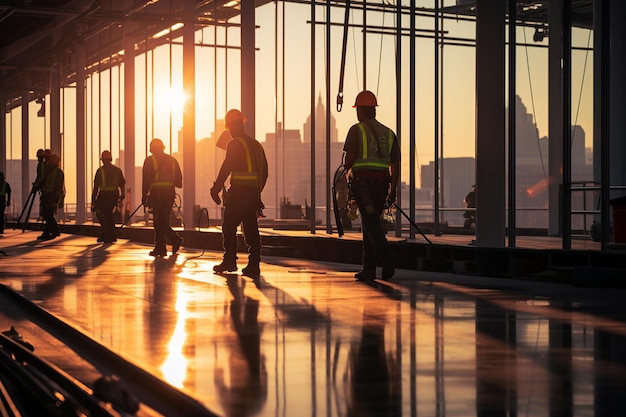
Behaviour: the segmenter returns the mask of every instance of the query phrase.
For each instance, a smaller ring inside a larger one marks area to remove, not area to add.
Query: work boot
[[[213,271],[217,273],[238,271],[237,270],[237,266],[236,259],[229,260],[225,259],[221,262],[222,263],[216,265],[213,267]]]
[[[383,251],[383,257],[382,276],[381,276],[383,280],[389,280],[394,276],[395,272],[395,259],[391,251],[387,247],[387,249]]]
[[[184,240],[183,238],[179,238],[179,240],[172,244],[172,253],[173,255],[177,254],[177,253],[181,246]]]
[[[242,269],[242,273],[245,275],[252,276],[256,276],[260,275],[260,267],[258,262],[251,262],[253,261],[249,262],[247,266]]]
[[[242,269],[243,274],[253,277],[260,275],[260,253],[253,253],[248,256],[248,263],[246,267]]]
[[[357,281],[371,281],[375,280],[376,276],[376,267],[366,266],[363,269],[355,274],[355,277]]]
[[[395,268],[393,264],[389,263],[390,264],[384,264],[382,268],[382,277],[381,275],[382,280],[388,280],[392,278],[394,276],[395,272]]]
[[[163,247],[156,247],[151,251],[150,251],[149,255],[155,257],[162,257],[167,255],[166,249]]]

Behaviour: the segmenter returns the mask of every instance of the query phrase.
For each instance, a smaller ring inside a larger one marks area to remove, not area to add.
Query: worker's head
[[[42,149],[38,149],[36,154],[37,158],[39,161],[43,160],[44,154],[44,150]]]
[[[102,152],[101,157],[100,159],[104,162],[102,163],[108,163],[112,162],[112,155],[110,151],[106,150]]]
[[[247,120],[241,111],[237,109],[230,109],[226,114],[225,118],[225,122],[226,128],[232,132],[241,133],[243,129],[244,124]]]
[[[376,106],[378,106],[376,96],[372,92],[368,90],[364,90],[359,93],[356,97],[354,106],[353,107],[357,109],[357,116],[359,120],[364,120],[375,119],[376,115]]]
[[[150,142],[149,149],[151,153],[156,154],[161,154],[164,152],[165,146],[162,141],[161,139],[155,138]]]
[[[60,159],[59,155],[55,154],[51,154],[47,157],[46,162],[52,165],[57,165],[60,163]]]

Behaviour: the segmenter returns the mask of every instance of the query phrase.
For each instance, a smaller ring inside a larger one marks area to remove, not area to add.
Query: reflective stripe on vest
[[[362,142],[360,148],[361,153],[351,168],[356,170],[361,169],[382,170],[380,171],[388,170],[390,165],[390,156],[394,138],[392,130],[388,129],[387,143],[383,143],[382,137],[377,139],[373,137],[369,141],[365,126],[360,122],[358,126],[360,130]],[[382,148],[386,145],[387,149]],[[375,151],[377,155],[374,154]]]
[[[174,187],[174,180],[176,175],[176,171],[174,161],[172,161],[172,173],[171,180],[167,181],[159,181],[159,168],[157,163],[157,159],[154,155],[151,156],[153,165],[154,173],[153,180],[150,185],[152,187]]]
[[[100,190],[107,191],[117,191],[118,187],[117,185],[108,185],[106,184],[105,171],[103,166],[101,169],[101,183]],[[117,178],[115,178],[116,182],[117,184]],[[116,175],[113,176],[116,177]]]
[[[237,137],[237,138],[244,147],[246,153],[247,171],[233,171],[231,174],[231,185],[241,185],[253,187],[260,188],[260,182],[258,172],[253,170],[252,161],[252,155],[248,146],[244,139]]]

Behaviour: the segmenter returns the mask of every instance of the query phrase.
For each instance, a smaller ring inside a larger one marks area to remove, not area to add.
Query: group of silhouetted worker
[[[382,265],[381,279],[389,279],[395,274],[395,264],[381,219],[384,210],[395,205],[399,173],[400,147],[395,133],[376,119],[377,98],[371,91],[365,90],[357,94],[354,106],[358,120],[349,130],[345,139],[343,166],[346,172],[351,201],[356,201],[361,218],[363,243],[362,248],[362,270],[354,275],[359,282],[375,280],[377,266]],[[244,240],[248,250],[248,264],[241,270],[245,275],[260,275],[261,243],[258,222],[264,208],[261,195],[268,178],[268,165],[262,144],[246,133],[244,127],[247,120],[241,111],[232,108],[225,116],[225,130],[217,144],[226,150],[225,158],[210,192],[213,201],[224,206],[222,223],[223,261],[212,268],[217,273],[237,271],[237,228],[242,225]],[[183,238],[171,227],[170,219],[176,196],[175,188],[182,188],[183,181],[181,169],[177,160],[166,152],[162,139],[154,138],[149,145],[150,155],[144,159],[142,174],[142,206],[151,210],[154,230],[154,247],[148,254],[156,258],[167,256],[167,244],[171,244],[171,254],[175,256],[183,243]],[[121,169],[113,165],[111,151],[105,150],[101,155],[102,166],[96,171],[91,202],[91,208],[101,226],[101,233],[97,242],[112,243],[117,240],[114,213],[122,204],[125,197],[125,179]],[[40,193],[40,213],[45,223],[40,240],[50,240],[60,235],[59,228],[55,218],[57,208],[62,207],[64,195],[64,173],[59,167],[60,157],[48,151],[39,149],[37,175],[31,194]],[[3,210],[9,204],[11,189],[0,172],[0,204]],[[227,190],[225,184],[230,177],[230,185]],[[2,218],[0,233],[5,225]]]

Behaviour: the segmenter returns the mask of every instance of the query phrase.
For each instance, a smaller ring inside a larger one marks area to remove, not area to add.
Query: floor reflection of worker
[[[370,311],[363,312],[363,325],[360,343],[352,348],[350,354],[350,389],[351,397],[348,402],[346,415],[350,417],[373,417],[402,416],[400,383],[399,379],[400,375],[397,369],[393,355],[387,355],[385,347],[385,332],[386,316],[382,310]]]
[[[267,399],[267,373],[265,367],[264,358],[261,352],[261,332],[262,328],[258,321],[259,301],[244,294],[245,281],[236,274],[226,274],[227,284],[233,296],[230,306],[230,312],[234,331],[238,341],[231,350],[227,365],[229,369],[227,373],[219,364],[216,369],[214,378],[220,401],[227,416],[249,416],[258,415],[262,409]],[[225,375],[229,375],[228,384]]]

